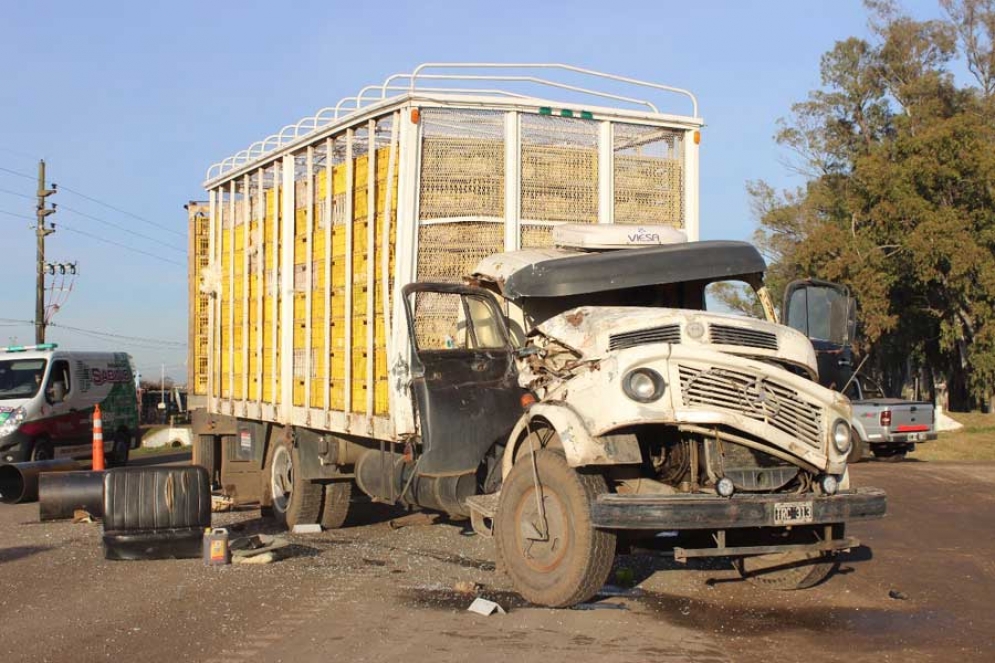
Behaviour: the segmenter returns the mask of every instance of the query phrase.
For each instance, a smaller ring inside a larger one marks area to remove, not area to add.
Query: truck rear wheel
[[[553,607],[564,607],[585,601],[595,595],[607,578],[614,560],[616,541],[615,533],[596,529],[591,525],[590,506],[598,494],[607,492],[607,485],[600,475],[580,473],[569,467],[564,456],[554,450],[544,449],[535,453],[535,468],[531,454],[523,454],[509,474],[502,488],[495,521],[496,550],[500,563],[511,578],[514,588],[530,603]],[[545,517],[540,513],[537,493],[536,474]]]
[[[323,485],[324,497],[321,516],[321,525],[326,529],[338,529],[343,525],[347,517],[350,504],[352,483],[348,481],[337,481]]]
[[[298,450],[288,443],[280,442],[272,446],[268,455],[265,474],[266,482],[264,490],[272,505],[271,512],[274,519],[289,530],[298,524],[314,524],[320,521],[322,502],[322,486],[305,479],[294,469],[300,467]]]

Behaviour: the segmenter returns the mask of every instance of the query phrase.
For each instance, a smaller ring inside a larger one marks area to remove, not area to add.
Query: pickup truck
[[[858,374],[846,389],[845,394],[851,401],[853,413],[852,422],[852,446],[849,462],[859,462],[869,449],[876,458],[887,461],[901,461],[908,452],[914,451],[916,443],[937,439],[933,405],[928,402],[888,398],[880,386],[868,377]]]

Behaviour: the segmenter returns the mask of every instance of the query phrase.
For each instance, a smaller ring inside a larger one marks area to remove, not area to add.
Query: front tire
[[[847,462],[851,464],[861,463],[866,453],[866,444],[859,435],[854,432],[851,435],[851,448],[847,457]]]
[[[742,577],[753,584],[775,590],[784,591],[807,589],[823,581],[837,569],[839,564],[835,554],[820,551],[806,552],[790,552],[783,552],[742,558],[736,561],[736,567]],[[793,539],[807,543],[818,539],[810,532]],[[833,535],[842,537],[842,531],[839,526],[833,529],[841,530]]]
[[[607,485],[601,475],[580,473],[569,466],[562,454],[547,448],[535,453],[535,471],[538,475],[545,516],[545,525],[539,511],[532,456],[524,453],[515,464],[503,485],[494,525],[497,555],[517,591],[531,603],[552,607],[567,607],[584,601],[595,595],[607,579],[614,560],[617,539],[614,533],[594,528],[591,523],[590,506],[596,495],[607,492]]]
[[[298,450],[288,443],[282,442],[273,445],[269,451],[265,471],[266,483],[264,490],[271,503],[271,514],[275,521],[287,529],[291,529],[298,524],[314,524],[319,522],[322,504],[322,486],[305,479],[294,469],[300,467]]]
[[[30,455],[30,461],[35,462],[53,460],[54,458],[54,448],[51,442],[45,438],[41,438],[34,441]]]
[[[107,460],[107,467],[121,467],[127,465],[130,453],[130,442],[128,438],[128,434],[126,430],[120,430],[115,433],[112,444],[112,451]]]

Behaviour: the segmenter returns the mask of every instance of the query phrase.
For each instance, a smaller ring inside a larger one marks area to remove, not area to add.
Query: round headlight
[[[820,480],[820,486],[824,494],[829,495],[833,495],[838,491],[839,485],[838,479],[833,475],[823,475]]]
[[[733,481],[727,477],[723,477],[716,483],[716,490],[719,495],[723,497],[731,497],[735,489]]]
[[[628,373],[623,380],[623,390],[629,398],[644,403],[658,400],[663,395],[665,386],[662,376],[654,370],[646,368],[638,368]]]
[[[843,420],[838,420],[834,423],[833,430],[833,445],[840,454],[845,454],[849,452],[851,444],[851,433],[849,424]]]

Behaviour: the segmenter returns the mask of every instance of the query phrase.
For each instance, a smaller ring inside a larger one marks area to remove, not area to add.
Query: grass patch
[[[969,413],[948,413],[950,417],[964,425],[963,429],[950,432],[941,432],[938,439],[918,445],[916,451],[910,455],[910,458],[927,461],[995,461],[995,415],[975,412]]]

